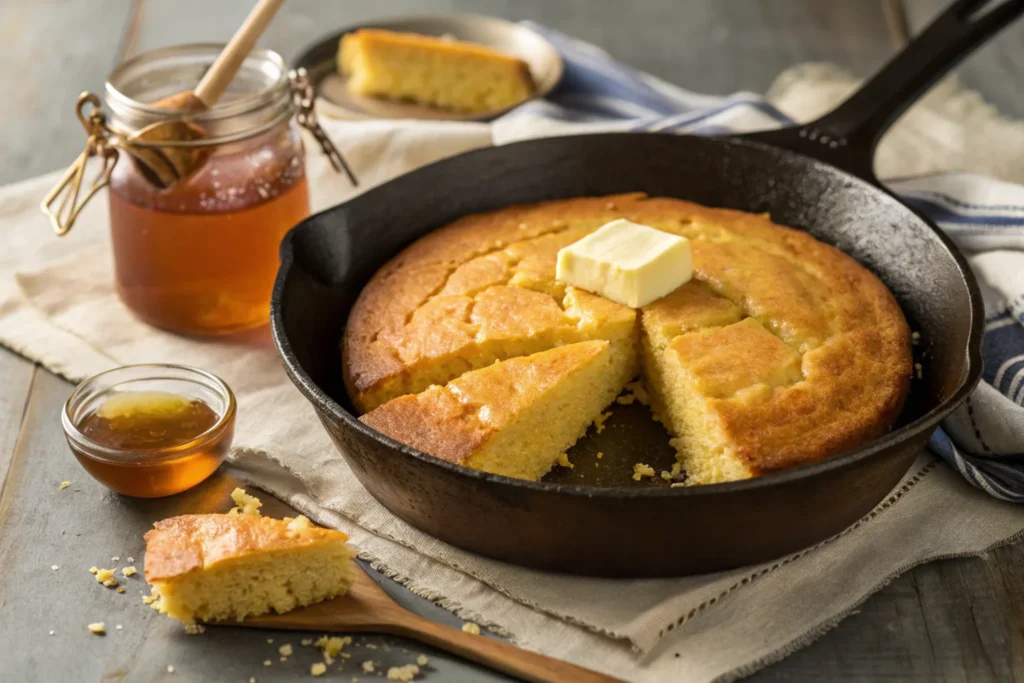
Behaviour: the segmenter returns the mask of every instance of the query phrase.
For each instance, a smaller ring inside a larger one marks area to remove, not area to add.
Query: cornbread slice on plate
[[[183,622],[236,620],[273,611],[280,613],[342,595],[347,591],[352,579],[354,552],[346,545],[347,535],[339,531],[315,527],[305,517],[277,520],[256,514],[213,514],[185,515],[160,521],[146,535],[145,578],[152,585],[153,607]]]
[[[361,95],[412,101],[441,108],[472,113],[493,111],[509,108],[527,99],[533,94],[534,86],[527,64],[522,60],[482,45],[422,35],[375,29],[361,29],[341,37],[337,65],[346,78],[349,91]]]
[[[466,374],[443,387],[433,386],[419,394],[399,397],[359,418],[366,424],[395,439],[437,457],[480,470],[528,480],[538,480],[558,462],[561,455],[579,439],[607,405],[612,402],[636,371],[635,351],[601,339],[558,347],[544,352],[504,361]]]

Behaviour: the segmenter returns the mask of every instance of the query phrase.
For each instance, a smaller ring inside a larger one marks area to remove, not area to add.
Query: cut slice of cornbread
[[[533,355],[504,361],[466,374],[443,387],[433,386],[419,394],[400,397],[359,418],[366,424],[395,439],[437,457],[480,470],[528,480],[538,480],[559,461],[559,456],[575,443],[636,373],[636,354],[631,344],[614,344],[602,339],[563,346]]]
[[[160,521],[146,535],[145,576],[156,599],[152,607],[187,624],[202,621],[241,620],[246,617],[274,611],[280,613],[345,594],[352,579],[354,553],[346,544],[347,534],[314,526],[304,517],[280,520],[252,514],[204,514],[180,516]]]
[[[442,108],[473,113],[500,110],[513,106],[530,97],[534,89],[528,66],[521,60],[481,45],[429,36],[374,29],[361,29],[342,37],[339,45],[338,68],[348,79],[347,88],[355,94],[413,101]]]

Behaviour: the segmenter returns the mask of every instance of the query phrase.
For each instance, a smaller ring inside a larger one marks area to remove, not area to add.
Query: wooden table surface
[[[10,352],[0,351],[0,681],[70,680],[283,680],[307,675],[314,656],[295,635],[212,628],[200,637],[185,636],[179,626],[140,605],[145,586],[140,577],[126,579],[123,596],[99,587],[86,568],[111,565],[111,556],[142,559],[142,535],[153,521],[180,512],[224,510],[234,482],[220,473],[193,491],[166,500],[142,501],[115,496],[88,478],[71,457],[61,434],[58,415],[72,385]],[[695,0],[685,3],[660,0],[383,0],[370,3],[314,0],[289,0],[263,42],[289,58],[318,35],[370,17],[408,13],[467,11],[538,21],[599,44],[624,61],[696,91],[724,93],[740,89],[763,91],[779,71],[799,61],[828,60],[864,76],[873,71],[943,4],[940,0],[817,2],[813,0]],[[1020,545],[1003,548],[984,558],[935,562],[910,571],[867,601],[859,611],[813,645],[753,676],[755,680],[903,680],[993,681],[1024,680],[1024,551]],[[0,141],[0,183],[12,182],[66,165],[80,150],[84,138],[71,109],[79,90],[101,90],[105,75],[119,60],[158,46],[204,40],[224,41],[248,10],[250,0],[78,0],[24,2],[0,1],[0,55],[7,67],[0,116],[6,129]],[[959,73],[1007,114],[1024,117],[1024,25],[1017,25],[975,55]],[[505,679],[411,643],[371,636],[357,639],[354,658],[342,673],[331,671],[323,680],[374,680],[359,671],[357,663],[370,658],[385,666],[411,662],[421,651],[431,656],[428,681],[493,681]],[[456,624],[457,618],[383,578],[379,579],[402,604],[439,621]],[[105,639],[90,635],[83,625],[100,619],[108,625]],[[298,654],[280,663],[277,646],[292,642]],[[72,488],[57,491],[62,480],[74,481]]]

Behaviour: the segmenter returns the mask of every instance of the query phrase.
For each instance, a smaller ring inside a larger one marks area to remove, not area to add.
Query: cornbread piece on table
[[[416,34],[394,32],[376,29],[360,29],[342,37],[339,45],[338,68],[347,78],[347,88],[355,94],[401,100],[409,100],[446,109],[475,113],[505,109],[528,99],[535,91],[528,66],[522,60],[482,45]]]
[[[339,531],[315,527],[304,517],[280,520],[260,516],[256,513],[184,515],[160,521],[146,535],[145,576],[156,598],[153,607],[183,622],[236,620],[273,611],[280,613],[342,595],[347,591],[352,579],[354,553],[345,543],[347,536]]]
[[[597,340],[563,346],[528,356],[511,359],[463,375],[446,386],[433,386],[419,394],[399,397],[362,416],[361,420],[384,434],[440,458],[488,472],[537,481],[559,461],[559,456],[582,436],[601,410],[610,403],[636,372],[636,357],[631,347],[613,347],[609,341]]]
[[[912,366],[909,328],[895,300],[881,281],[851,258],[807,234],[774,224],[767,216],[636,194],[541,202],[465,217],[416,241],[384,266],[367,284],[354,307],[342,343],[346,385],[357,407],[366,411],[400,395],[418,392],[494,362],[588,339],[606,339],[624,348],[639,343],[642,367],[655,415],[665,423],[692,485],[746,478],[815,462],[850,449],[886,432],[896,420],[908,390]],[[634,325],[634,310],[559,283],[554,277],[557,251],[619,217],[690,239],[694,280],[639,310],[639,325]]]

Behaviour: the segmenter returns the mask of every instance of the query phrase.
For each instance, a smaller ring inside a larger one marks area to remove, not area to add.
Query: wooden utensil
[[[214,106],[229,85],[247,56],[285,0],[260,0],[214,62],[206,72],[194,90],[177,93],[153,103],[152,107],[189,113],[202,112]],[[135,137],[146,146],[134,146],[132,151],[148,179],[158,187],[165,188],[193,172],[201,166],[212,151],[211,146],[165,146],[169,142],[194,142],[210,136],[209,132],[191,121],[182,118],[154,123],[140,131]]]
[[[357,567],[353,584],[346,596],[282,614],[266,615],[245,620],[239,625],[257,628],[314,631],[372,632],[407,637],[512,676],[537,683],[574,681],[580,683],[622,683],[618,679],[522,649],[498,640],[465,632],[427,620],[399,606],[364,572]]]

